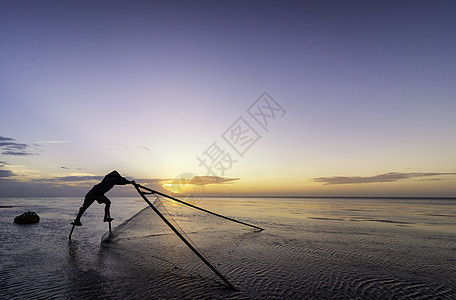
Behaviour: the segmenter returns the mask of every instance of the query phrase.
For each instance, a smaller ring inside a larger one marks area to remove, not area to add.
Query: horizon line
[[[354,198],[358,199],[362,198],[383,199],[452,199],[456,200],[456,196],[273,196],[251,195],[206,195],[201,198],[266,198],[279,198],[302,199],[316,198],[319,199],[329,198],[344,199]],[[46,198],[69,197],[81,197],[79,196],[0,196],[0,198],[31,198],[35,197],[40,198]],[[192,195],[178,195],[170,194],[170,196],[177,198],[184,197],[188,197]],[[112,195],[109,197],[136,197],[134,196],[124,196]]]

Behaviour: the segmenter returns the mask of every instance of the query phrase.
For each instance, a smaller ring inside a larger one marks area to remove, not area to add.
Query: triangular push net
[[[175,268],[182,268],[190,269],[202,276],[210,276],[215,273],[228,287],[234,289],[232,285],[219,269],[227,267],[228,261],[232,259],[231,254],[239,241],[255,231],[262,231],[262,228],[216,213],[137,184],[135,184],[135,188],[148,205],[148,206],[103,236],[102,241],[116,242],[126,240],[135,245],[135,249],[143,249],[145,254],[153,248],[151,256]],[[224,273],[228,271],[223,269]]]

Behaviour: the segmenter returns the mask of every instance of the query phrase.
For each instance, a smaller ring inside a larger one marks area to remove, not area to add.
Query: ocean
[[[75,228],[70,241],[71,222],[82,202],[82,198],[0,198],[0,299],[348,299],[456,299],[456,199],[416,198],[247,198],[207,197],[197,201],[185,200],[201,207],[265,229],[261,231],[161,199],[154,204],[237,289],[231,290],[174,234],[152,209],[139,197],[112,197],[113,234],[109,236],[107,223],[103,223],[103,205],[93,204],[82,217],[83,226]],[[42,218],[38,224],[21,225],[13,223],[14,217],[28,211],[34,211]]]

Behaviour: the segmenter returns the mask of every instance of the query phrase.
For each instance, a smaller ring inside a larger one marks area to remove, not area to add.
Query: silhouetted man
[[[130,181],[123,177],[116,171],[112,171],[112,172],[106,175],[101,182],[93,187],[86,195],[83,203],[75,220],[70,224],[78,226],[82,226],[80,219],[83,214],[92,203],[96,200],[100,204],[105,203],[105,209],[104,222],[110,222],[114,219],[110,217],[110,208],[111,202],[104,194],[114,187],[114,185],[119,185],[134,184],[134,181]]]

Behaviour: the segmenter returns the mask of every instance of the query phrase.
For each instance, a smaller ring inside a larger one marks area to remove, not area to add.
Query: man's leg
[[[104,222],[110,222],[114,219],[110,217],[110,210],[111,202],[106,196],[102,195],[103,196],[98,196],[97,199],[98,203],[104,203],[105,205],[105,209]]]
[[[110,210],[111,202],[108,200],[110,202],[106,203],[105,208],[105,213],[104,222],[109,222],[113,220],[114,219],[110,217]]]
[[[76,218],[72,224],[78,226],[82,226],[82,222],[81,224],[80,219],[81,218],[83,214],[87,209],[95,200],[93,193],[89,192],[85,197],[84,202],[80,209]]]
[[[80,207],[78,214],[75,220],[75,223],[79,223],[80,223],[80,219],[85,211],[86,211],[87,207],[86,209],[83,205],[82,207]],[[79,224],[76,224],[77,225]]]

